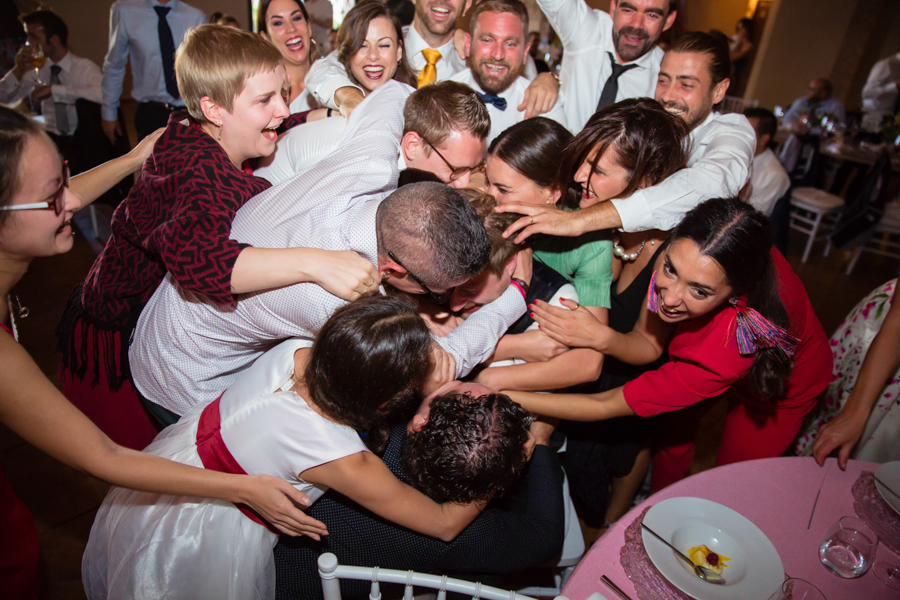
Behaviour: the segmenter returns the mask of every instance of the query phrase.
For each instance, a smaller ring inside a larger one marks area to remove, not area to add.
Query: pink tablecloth
[[[625,574],[619,559],[626,527],[646,508],[668,498],[686,496],[705,498],[732,508],[756,524],[770,539],[778,551],[788,575],[812,582],[823,592],[828,600],[898,600],[900,594],[884,586],[871,570],[859,579],[845,580],[831,574],[818,559],[818,546],[825,533],[842,515],[854,515],[851,487],[863,470],[874,471],[879,464],[850,460],[846,471],[841,471],[832,457],[821,469],[811,458],[791,458],[756,460],[725,466],[700,473],[675,484],[654,495],[624,516],[596,543],[582,560],[562,592],[570,600],[584,600],[597,590],[608,598],[617,597],[599,579],[604,574],[633,598],[637,598],[634,587]],[[887,551],[879,546],[879,557]],[[818,503],[814,501],[821,487]]]

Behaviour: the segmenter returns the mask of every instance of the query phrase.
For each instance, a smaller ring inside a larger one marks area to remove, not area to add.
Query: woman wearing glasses
[[[272,477],[243,477],[189,467],[117,446],[62,396],[15,339],[15,320],[23,313],[12,292],[33,258],[58,255],[72,249],[72,214],[90,203],[123,177],[136,170],[149,153],[158,134],[149,137],[129,154],[72,179],[70,190],[66,168],[51,140],[31,121],[12,110],[0,107],[0,357],[0,421],[27,441],[61,461],[115,485],[156,492],[195,495],[251,504],[262,513],[268,513],[280,530],[291,535],[326,533],[322,524],[305,516],[289,499],[306,505],[308,500],[285,481]],[[0,588],[6,598],[37,598],[38,537],[30,514],[0,474]]]
[[[66,396],[116,442],[139,450],[148,444],[163,425],[176,421],[174,415],[149,404],[144,408],[132,383],[127,349],[141,310],[168,272],[182,288],[218,305],[234,305],[241,294],[302,282],[315,282],[335,295],[352,301],[378,286],[379,276],[373,265],[352,252],[336,253],[307,248],[274,249],[249,247],[230,238],[231,223],[237,210],[250,198],[268,188],[271,184],[242,170],[245,161],[275,151],[276,129],[290,116],[282,96],[287,80],[282,57],[276,48],[258,36],[228,27],[205,25],[189,31],[176,54],[175,65],[179,88],[189,110],[173,114],[134,188],[112,216],[112,235],[82,284],[74,291],[57,331],[61,378]]]

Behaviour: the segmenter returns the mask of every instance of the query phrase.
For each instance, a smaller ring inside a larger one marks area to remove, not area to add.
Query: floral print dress
[[[811,456],[813,441],[820,427],[835,417],[843,408],[855,385],[869,347],[881,327],[891,305],[897,283],[894,279],[877,288],[855,306],[831,338],[830,343],[834,357],[833,380],[826,392],[824,400],[810,416],[796,441],[796,454],[803,456]],[[888,381],[873,409],[862,436],[850,456],[854,459],[878,462],[886,462],[900,459],[900,369]]]

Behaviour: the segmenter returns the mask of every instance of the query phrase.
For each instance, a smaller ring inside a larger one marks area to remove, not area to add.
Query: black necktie
[[[478,92],[479,96],[483,99],[486,104],[491,104],[501,111],[505,111],[507,107],[507,103],[506,99],[500,97],[495,95],[490,94],[486,94]]]
[[[618,91],[618,79],[623,73],[638,66],[637,64],[621,65],[616,62],[612,53],[608,52],[611,64],[612,71],[603,88],[596,110],[599,111],[615,102]]]
[[[172,32],[166,18],[167,13],[172,9],[170,7],[154,6],[154,10],[158,13],[158,33],[166,88],[170,95],[176,99],[180,98],[174,69],[175,47]]]
[[[56,122],[56,127],[59,135],[65,136],[69,134],[69,124],[66,104],[54,102],[54,107]],[[60,75],[62,68],[58,65],[51,65],[50,69],[51,73],[50,84],[55,85],[61,84]]]

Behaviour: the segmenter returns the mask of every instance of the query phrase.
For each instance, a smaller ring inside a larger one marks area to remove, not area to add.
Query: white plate
[[[727,585],[715,585],[699,579],[673,551],[647,531],[642,529],[642,539],[649,558],[666,579],[685,593],[699,600],[742,600],[756,598],[768,598],[777,591],[784,579],[784,568],[779,555],[773,544],[758,527],[737,512],[720,504],[704,499],[688,497],[677,497],[662,501],[651,508],[645,516],[644,523],[685,554],[693,547],[705,544],[710,550],[731,558],[722,575],[727,579]]]
[[[900,494],[900,461],[895,461],[881,465],[875,472],[875,476],[890,488]],[[900,498],[893,494],[876,481],[875,484],[876,488],[887,504],[897,512],[900,513]]]

